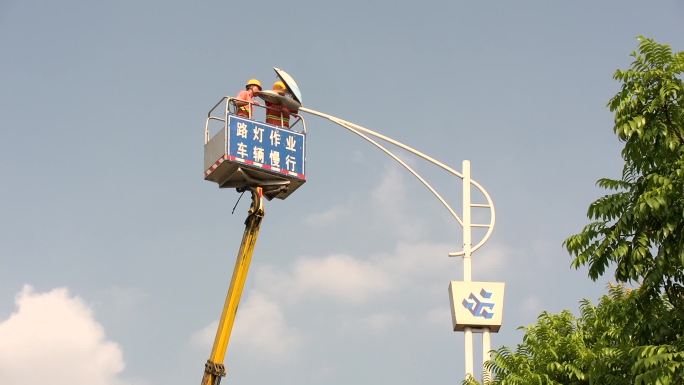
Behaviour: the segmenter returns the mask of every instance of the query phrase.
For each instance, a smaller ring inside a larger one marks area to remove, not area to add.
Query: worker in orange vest
[[[273,102],[265,101],[266,109],[266,123],[272,124],[280,127],[289,128],[290,113],[286,106],[281,104],[271,103]],[[286,88],[285,84],[281,81],[277,81],[273,84],[272,89],[279,94],[284,96],[286,92]]]
[[[262,90],[261,83],[258,79],[251,79],[246,82],[245,90],[240,91],[237,96],[240,101],[235,101],[237,108],[237,115],[243,117],[249,118],[251,119],[253,115],[253,104],[259,105],[259,103],[253,99],[256,93]],[[241,101],[248,102],[244,103],[239,102]]]

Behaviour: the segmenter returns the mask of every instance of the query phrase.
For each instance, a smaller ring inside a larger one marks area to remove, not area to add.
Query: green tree
[[[597,185],[617,192],[602,197],[591,204],[587,215],[593,221],[579,233],[568,238],[564,245],[574,257],[574,267],[589,266],[589,276],[594,280],[605,273],[611,263],[616,264],[615,279],[619,282],[638,282],[649,295],[657,295],[663,288],[673,303],[682,304],[684,276],[684,87],[681,77],[684,70],[684,52],[673,54],[669,46],[640,37],[639,51],[632,54],[635,59],[629,70],[616,70],[614,78],[622,82],[621,91],[611,99],[608,106],[615,114],[614,131],[625,144],[621,154],[625,162],[621,179],[600,179]]]
[[[607,104],[615,116],[614,132],[624,144],[622,154],[624,165],[621,179],[601,178],[596,184],[613,192],[590,204],[587,215],[591,221],[580,233],[571,236],[563,243],[573,257],[573,267],[588,266],[590,279],[595,280],[607,273],[609,267],[615,267],[614,277],[619,284],[610,288],[597,305],[581,300],[579,318],[566,311],[556,314],[542,313],[535,324],[525,328],[523,340],[514,350],[504,346],[493,352],[491,361],[486,364],[493,378],[484,382],[499,385],[534,384],[684,384],[684,81],[684,52],[673,53],[670,47],[639,36],[639,48],[629,69],[616,71],[614,78],[621,82],[621,89]],[[478,384],[474,379],[466,379],[463,384]],[[624,284],[636,285],[637,289],[627,289]]]
[[[487,365],[493,376],[489,384],[512,385],[542,384],[546,385],[593,384],[684,384],[684,352],[681,337],[657,344],[653,342],[679,325],[681,334],[682,319],[675,319],[671,306],[663,295],[660,300],[649,301],[644,308],[638,290],[631,290],[621,286],[612,286],[596,306],[585,300],[581,301],[580,316],[576,318],[567,310],[557,314],[543,313],[539,316],[536,324],[526,327],[522,343],[514,350],[503,346],[493,353],[492,359]],[[476,384],[473,380],[465,383]]]

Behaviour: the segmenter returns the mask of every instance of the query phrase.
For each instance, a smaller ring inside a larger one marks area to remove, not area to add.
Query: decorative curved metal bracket
[[[449,253],[449,256],[460,256],[469,257],[471,253],[480,248],[491,236],[495,223],[495,210],[493,202],[488,192],[475,180],[470,179],[469,171],[462,173],[435,159],[409,146],[389,137],[364,127],[322,112],[303,107],[299,110],[320,117],[339,125],[361,137],[387,154],[413,175],[439,200],[464,230],[470,231],[470,227],[487,228],[485,235],[475,246],[470,246],[468,240],[464,239],[464,249],[460,251]],[[377,141],[369,137],[369,135],[387,142],[411,153],[445,170],[473,186],[484,196],[486,203],[467,203],[467,207],[463,208],[468,211],[466,222],[464,221],[437,191],[420,175],[404,161]],[[490,221],[486,224],[470,224],[469,208],[490,208]]]

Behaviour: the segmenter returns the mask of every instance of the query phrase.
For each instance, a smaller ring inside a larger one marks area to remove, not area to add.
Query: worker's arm
[[[249,92],[245,90],[241,91],[240,91],[236,97],[238,99],[233,99],[234,104],[237,106],[244,106],[249,104],[260,105],[260,103],[256,100],[249,96]]]

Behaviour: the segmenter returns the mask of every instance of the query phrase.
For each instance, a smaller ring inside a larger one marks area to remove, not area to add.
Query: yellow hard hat
[[[259,80],[255,79],[251,79],[247,81],[246,86],[247,87],[252,86],[250,85],[255,85],[259,87],[259,90],[263,89],[262,88],[261,83]]]
[[[277,81],[273,84],[272,89],[275,90],[286,90],[286,88],[285,84],[281,81]]]

